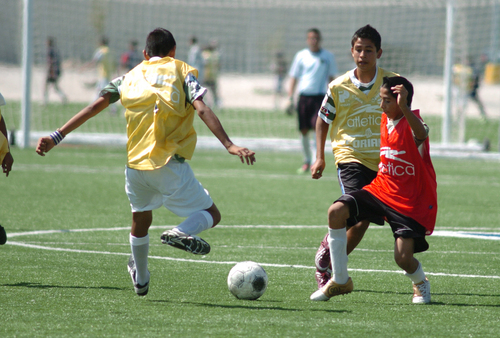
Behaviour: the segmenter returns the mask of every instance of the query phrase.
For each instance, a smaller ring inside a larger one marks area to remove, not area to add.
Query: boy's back
[[[163,58],[155,58],[145,61],[126,74],[120,86],[120,96],[122,104],[126,108],[127,130],[128,140],[127,144],[128,156],[128,167],[140,170],[151,170],[159,168],[166,164],[171,156],[177,155],[187,159],[191,159],[196,143],[196,133],[193,127],[194,109],[190,103],[193,98],[190,90],[185,83],[189,73],[197,75],[196,70],[184,62],[168,57]]]

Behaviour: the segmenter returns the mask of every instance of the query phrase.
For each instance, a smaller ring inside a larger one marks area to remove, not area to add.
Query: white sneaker
[[[136,282],[136,268],[134,259],[133,258],[131,254],[127,267],[130,275],[134,286],[134,289],[137,295],[142,296],[143,296],[147,295],[149,287],[149,281],[143,285],[141,285]]]
[[[413,285],[414,294],[413,295],[412,302],[416,304],[427,304],[431,302],[431,298],[430,283],[427,277],[426,279],[425,277],[424,281],[421,282]]]

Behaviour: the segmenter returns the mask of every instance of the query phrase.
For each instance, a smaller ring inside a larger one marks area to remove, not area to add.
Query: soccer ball
[[[257,263],[250,261],[244,261],[236,264],[230,271],[227,280],[229,290],[237,299],[255,300],[262,296],[267,288],[268,278],[267,274],[263,268]]]

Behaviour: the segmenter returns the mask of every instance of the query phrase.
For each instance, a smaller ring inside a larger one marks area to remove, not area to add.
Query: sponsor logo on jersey
[[[382,156],[389,160],[386,164],[383,160],[379,164],[379,169],[382,173],[387,174],[393,176],[402,176],[406,175],[415,176],[415,168],[413,164],[402,159],[397,156],[407,153],[404,151],[400,151],[392,149],[389,147],[382,147],[380,150],[380,156]]]

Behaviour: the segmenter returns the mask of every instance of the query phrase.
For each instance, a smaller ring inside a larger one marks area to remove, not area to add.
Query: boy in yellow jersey
[[[372,181],[377,175],[379,161],[380,135],[380,124],[382,113],[380,106],[379,89],[385,76],[395,76],[396,74],[382,69],[377,66],[377,60],[382,56],[381,37],[377,30],[368,24],[356,31],[352,38],[351,45],[351,51],[356,67],[331,82],[320,109],[316,123],[317,151],[316,161],[311,168],[312,179],[320,179],[326,166],[324,148],[330,125],[330,135],[340,187],[343,194],[358,190]],[[331,278],[331,260],[328,242],[334,240],[327,234],[322,241],[315,258],[316,270],[315,275],[319,288],[323,287]],[[383,225],[383,218],[361,219],[349,223],[346,238],[338,239],[347,242],[347,253],[351,252],[360,242],[370,222]]]
[[[195,235],[218,224],[221,217],[219,211],[208,193],[197,180],[186,160],[191,159],[196,143],[196,134],[193,123],[195,109],[203,121],[231,154],[239,156],[243,163],[251,164],[255,162],[254,151],[233,144],[214,113],[203,101],[206,91],[196,79],[198,70],[175,58],[176,44],[173,34],[162,28],[158,28],[149,33],[143,53],[145,60],[122,77],[115,79],[101,91],[99,98],[72,118],[62,127],[48,137],[39,138],[36,152],[42,156],[56,145],[69,133],[119,99],[126,109],[125,116],[127,120],[127,143],[126,190],[132,210],[132,225],[130,239],[132,254],[129,260],[128,268],[137,294],[143,297],[148,292],[150,276],[148,269],[149,236],[148,230],[152,222],[152,210],[164,206],[177,215],[187,218],[175,228],[164,232],[161,237],[162,242],[195,254],[207,254],[210,250],[209,244]]]
[[[10,171],[11,171],[14,160],[10,152],[7,129],[5,122],[1,114],[1,109],[0,112],[0,163],[2,167],[2,171],[6,174],[6,177],[8,177]],[[0,224],[0,245],[6,244],[7,238],[6,233],[4,228]],[[5,105],[5,101],[2,95],[0,93],[0,107]]]

